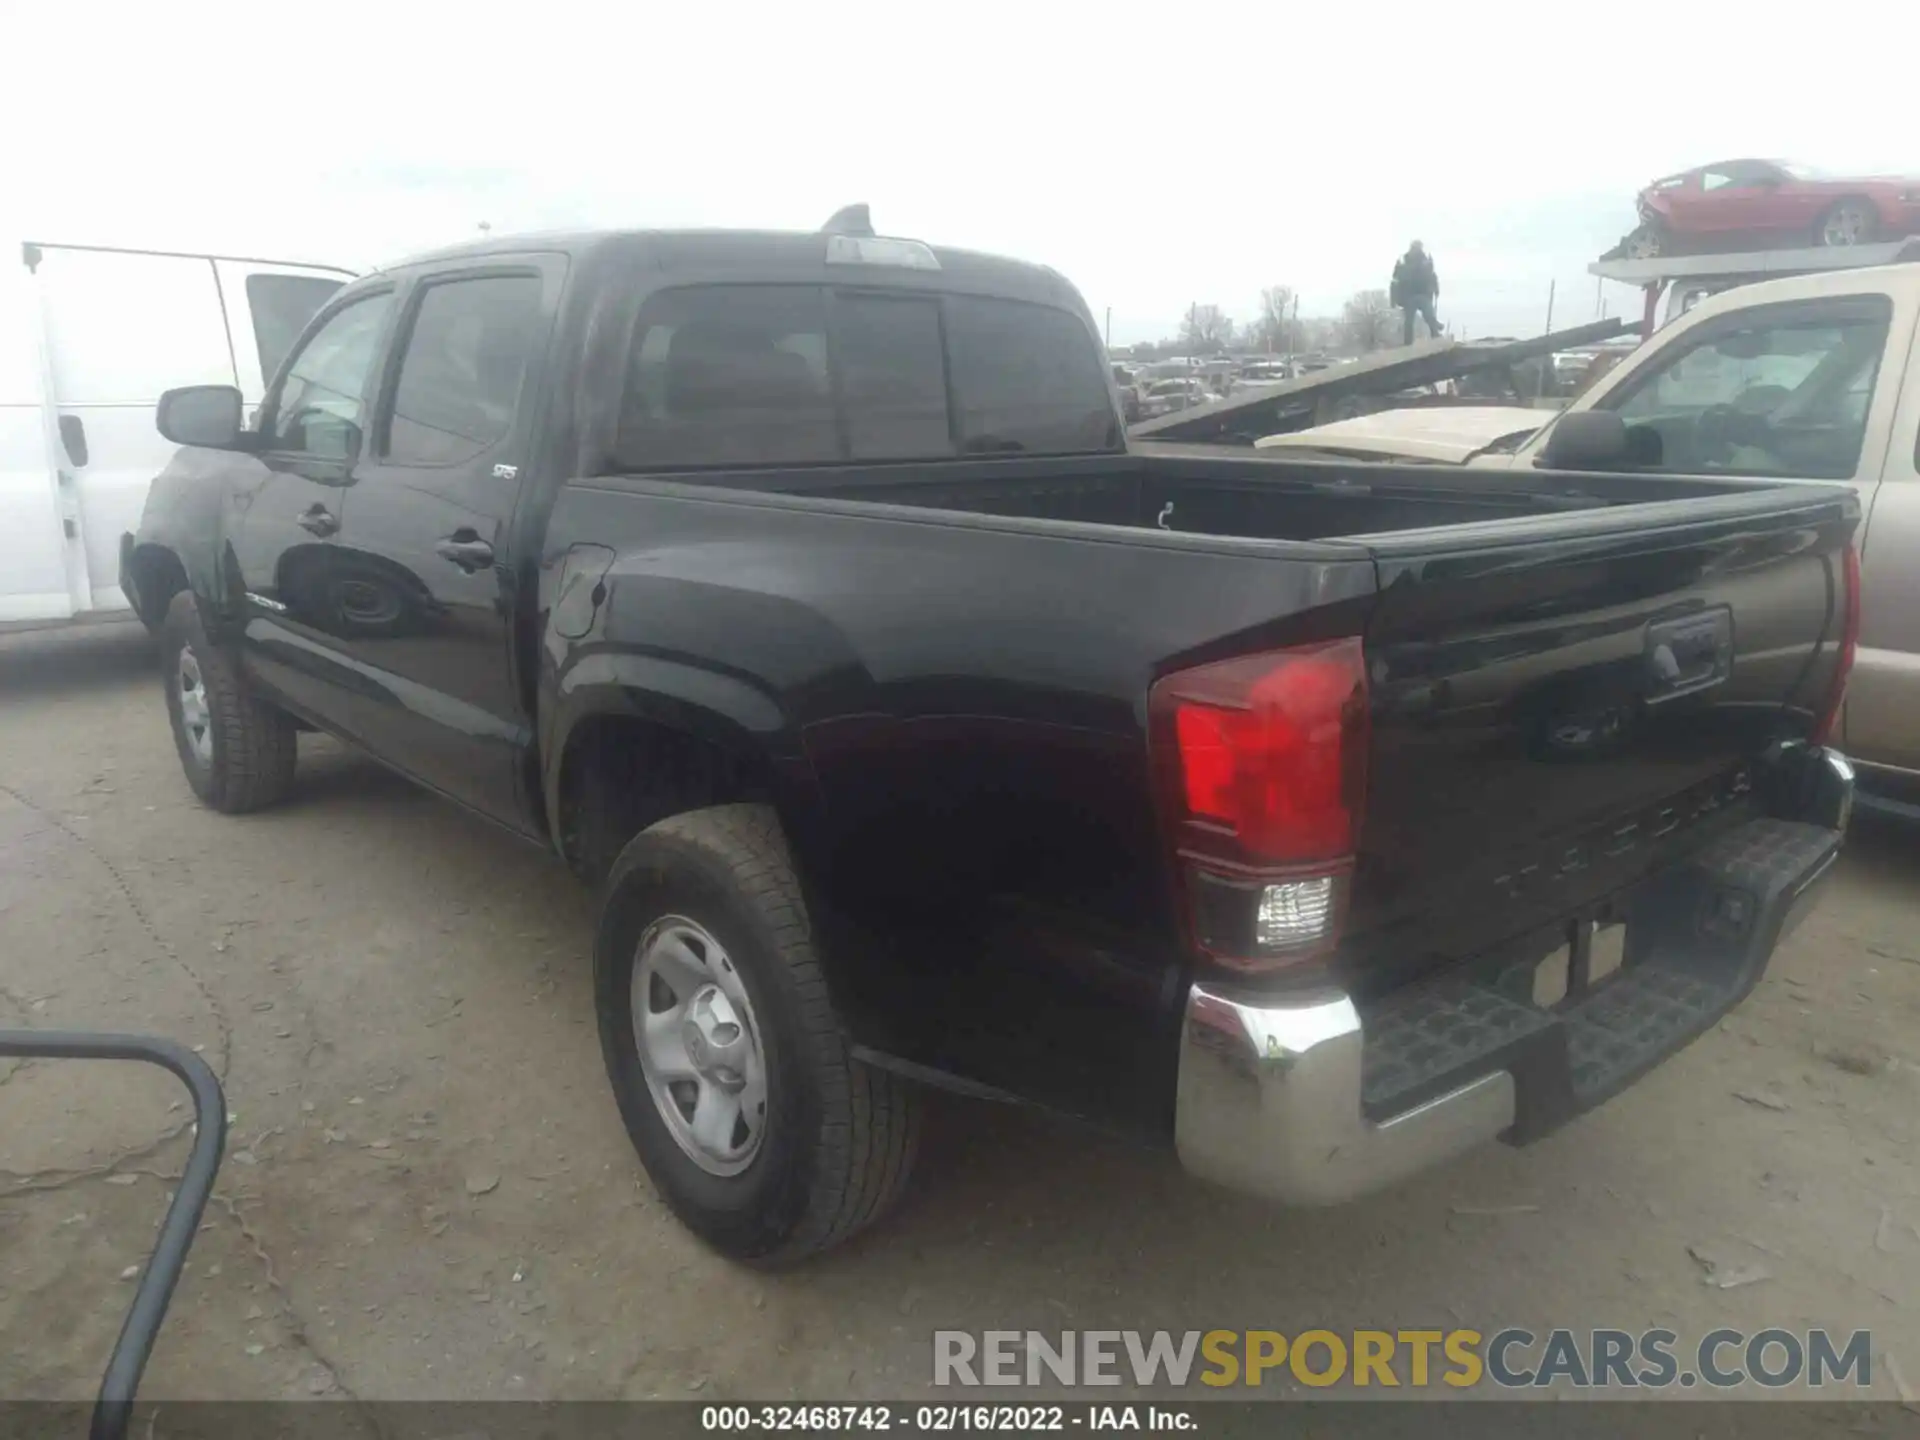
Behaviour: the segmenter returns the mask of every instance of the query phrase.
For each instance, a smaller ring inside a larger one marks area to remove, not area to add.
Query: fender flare
[[[562,842],[563,768],[574,733],[586,722],[610,716],[635,718],[701,740],[745,762],[767,785],[797,855],[807,854],[823,832],[824,808],[819,785],[800,742],[798,728],[773,695],[746,678],[679,660],[629,651],[588,650],[569,659],[565,669],[542,686],[552,703],[541,706],[541,791],[548,831],[557,849]]]

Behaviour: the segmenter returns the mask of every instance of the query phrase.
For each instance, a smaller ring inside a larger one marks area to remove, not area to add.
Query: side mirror
[[[164,392],[157,406],[156,423],[160,434],[172,443],[206,448],[237,450],[249,448],[242,428],[243,402],[240,391],[230,386],[202,385],[177,388]]]
[[[1599,470],[1620,467],[1630,463],[1630,445],[1625,421],[1615,412],[1599,410],[1565,412],[1552,426],[1539,460],[1545,468],[1569,470]]]
[[[61,414],[58,419],[58,428],[63,446],[71,463],[77,468],[85,468],[89,463],[89,454],[85,429],[81,417],[70,414]]]

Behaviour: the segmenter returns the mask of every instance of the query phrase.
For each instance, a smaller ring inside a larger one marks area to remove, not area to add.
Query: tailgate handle
[[[1733,650],[1733,627],[1730,607],[1721,606],[1703,613],[1654,624],[1648,627],[1646,651],[1649,703],[1658,703],[1724,683],[1730,673]]]

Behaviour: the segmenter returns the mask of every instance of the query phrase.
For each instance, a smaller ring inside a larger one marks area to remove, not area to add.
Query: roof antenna
[[[875,237],[875,232],[872,226],[868,203],[856,203],[841,208],[832,215],[822,228],[821,233],[827,235],[843,235],[861,237]]]

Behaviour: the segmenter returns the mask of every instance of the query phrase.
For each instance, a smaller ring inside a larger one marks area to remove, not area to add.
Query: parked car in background
[[[352,275],[344,269],[252,259],[32,242],[15,247],[0,275],[0,624],[12,628],[54,625],[129,608],[118,579],[120,536],[135,526],[152,480],[175,450],[155,429],[153,408],[164,390],[188,383],[234,385],[251,408],[311,316]]]
[[[1907,801],[1920,796],[1920,536],[1920,262],[1793,276],[1709,295],[1634,351],[1625,351],[1558,417],[1524,410],[1501,408],[1385,412],[1258,441],[1268,452],[1537,470],[1626,469],[1649,475],[1745,474],[1843,483],[1859,493],[1865,515],[1859,538],[1863,612],[1856,669],[1837,731],[1869,788]],[[1582,433],[1594,426],[1613,432],[1607,446]]]
[[[1141,393],[1138,374],[1128,366],[1114,362],[1111,366],[1112,376],[1120,399],[1124,418],[1129,424],[1140,417]]]
[[[1144,419],[1157,417],[1211,402],[1221,397],[1206,388],[1205,383],[1195,377],[1156,380],[1147,386],[1141,401],[1139,418]]]
[[[1803,165],[1760,159],[1721,161],[1661,178],[1642,191],[1637,200],[1639,224],[1623,244],[1627,258],[1642,259],[1669,254],[1773,246],[1784,248],[1853,246],[1920,233],[1920,178],[1832,176]]]
[[[1286,361],[1256,363],[1245,367],[1239,373],[1235,381],[1238,386],[1256,386],[1282,383],[1294,378],[1294,371]]]
[[[1569,393],[1578,388],[1596,359],[1596,352],[1591,350],[1556,351],[1551,358],[1551,381],[1556,392]]]

